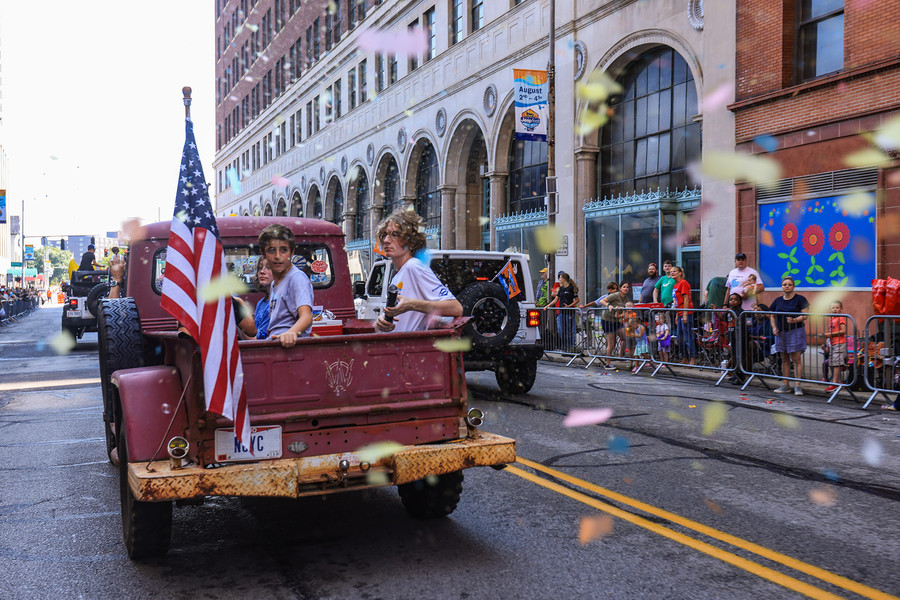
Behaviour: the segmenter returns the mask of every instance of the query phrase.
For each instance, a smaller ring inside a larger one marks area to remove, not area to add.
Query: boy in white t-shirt
[[[378,227],[377,236],[385,256],[391,260],[395,271],[391,283],[399,288],[398,303],[393,307],[386,307],[376,322],[376,329],[383,332],[396,331],[418,331],[428,329],[432,317],[457,317],[463,314],[462,306],[445,285],[441,283],[433,271],[413,254],[426,246],[424,220],[413,211],[399,209],[386,218]],[[388,322],[384,316],[393,316],[394,322]]]

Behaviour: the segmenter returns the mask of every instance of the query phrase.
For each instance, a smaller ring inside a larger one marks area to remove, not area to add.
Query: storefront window
[[[594,300],[605,292],[606,286],[609,281],[619,281],[620,277],[619,262],[619,216],[592,218],[586,221],[587,269],[583,292],[585,301]]]
[[[548,147],[546,142],[542,142],[527,140],[516,140],[511,146],[509,158],[508,195],[508,213],[514,213],[544,208],[544,198],[546,194],[546,183],[548,159]]]

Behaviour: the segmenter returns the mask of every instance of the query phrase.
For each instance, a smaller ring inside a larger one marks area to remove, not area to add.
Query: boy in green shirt
[[[669,274],[670,270],[674,265],[673,261],[667,259],[663,264],[663,269],[666,275],[660,278],[657,282],[653,293],[655,302],[659,302],[666,306],[670,306],[673,301],[673,290],[675,285],[675,281]]]

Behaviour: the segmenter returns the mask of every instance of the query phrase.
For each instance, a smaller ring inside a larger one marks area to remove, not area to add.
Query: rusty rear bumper
[[[516,461],[515,440],[490,433],[478,433],[478,437],[436,444],[407,446],[364,471],[358,453],[347,453],[234,464],[208,469],[196,466],[172,470],[168,461],[154,461],[150,463],[132,463],[128,465],[129,484],[136,499],[142,501],[164,501],[213,496],[297,497],[325,494],[379,486],[400,484],[476,466],[499,466]],[[343,473],[338,465],[343,460],[349,461],[349,469]]]

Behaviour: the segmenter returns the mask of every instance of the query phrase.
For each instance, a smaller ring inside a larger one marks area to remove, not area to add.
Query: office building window
[[[342,19],[341,4],[340,0],[334,0],[333,27],[334,44],[340,43],[341,38],[341,23]]]
[[[359,100],[360,104],[367,102],[367,60],[361,60],[358,70],[359,88]]]
[[[306,31],[306,53],[307,65],[310,66],[314,63],[313,55],[313,41],[312,26],[309,26]]]
[[[390,56],[388,75],[388,84],[390,85],[396,83],[398,79],[398,57],[395,53]]]
[[[624,93],[611,98],[610,105],[615,115],[601,131],[601,154],[599,178],[601,198],[652,190],[665,189],[679,190],[695,185],[688,175],[687,166],[699,160],[701,155],[701,124],[692,119],[698,112],[697,95],[692,73],[679,53],[668,47],[660,47],[646,52],[634,60],[618,78]]]
[[[356,69],[352,69],[347,73],[348,87],[348,93],[349,109],[352,110],[356,107]]]
[[[416,180],[416,211],[426,222],[426,228],[433,229],[440,228],[441,210],[441,195],[438,189],[439,183],[439,167],[436,153],[430,142],[425,141],[423,150],[419,162]]]
[[[424,13],[424,20],[426,32],[426,41],[427,43],[424,60],[426,62],[436,57],[436,43],[435,20],[435,8],[433,7]]]
[[[321,106],[320,96],[316,95],[313,100],[314,114],[314,131],[317,132],[321,129]]]
[[[375,58],[375,64],[376,74],[375,87],[376,93],[382,91],[385,86],[385,59],[384,55],[380,53],[376,53]]]
[[[410,54],[409,59],[409,71],[411,72],[417,69],[419,65],[419,58],[418,54]],[[419,25],[418,19],[409,24],[408,28],[410,33],[417,29]]]
[[[481,29],[484,25],[484,0],[473,0],[472,9],[472,21],[471,28],[473,32]]]
[[[313,102],[308,102],[306,106],[307,113],[307,117],[306,121],[307,125],[306,129],[307,133],[307,137],[311,136],[314,133],[313,128],[313,120],[312,122],[313,114]]]
[[[356,25],[358,21],[358,0],[347,0],[348,6],[348,31],[353,29]]]
[[[302,136],[302,110],[297,110],[295,123],[296,129],[296,140],[298,144],[302,142],[303,137]]]
[[[340,79],[339,79],[334,83],[333,100],[335,119],[340,118],[342,113],[342,91],[341,89],[342,83]]]
[[[455,44],[461,41],[463,37],[463,0],[451,0],[451,15],[449,29],[451,45]]]
[[[508,195],[508,212],[519,212],[539,209],[544,206],[544,198],[546,194],[546,182],[548,163],[548,143],[541,141],[519,140],[513,142],[509,158]]]
[[[400,206],[399,187],[399,171],[397,163],[395,159],[391,156],[385,173],[383,191],[383,215],[388,216]]]
[[[325,20],[325,50],[329,52],[332,48],[333,22],[334,14],[327,10]]]
[[[800,81],[806,81],[842,69],[844,61],[844,0],[799,0],[796,63],[797,74]]]
[[[321,35],[320,22],[320,18],[315,18],[313,25],[313,56],[315,61],[318,61],[320,58],[320,41]]]
[[[355,239],[369,239],[371,229],[370,222],[370,216],[371,200],[370,196],[367,176],[363,170],[359,167],[359,174],[357,178],[356,189],[356,204]]]

